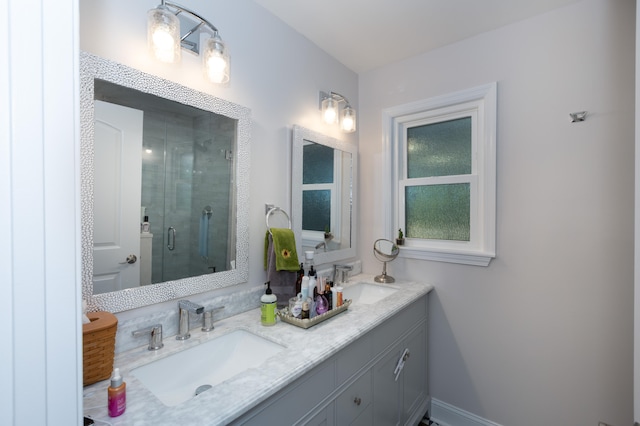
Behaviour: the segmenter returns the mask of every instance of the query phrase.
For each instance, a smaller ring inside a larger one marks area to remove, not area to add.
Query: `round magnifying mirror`
[[[394,260],[397,256],[399,252],[399,249],[395,243],[389,240],[383,239],[379,239],[374,242],[374,247],[373,249],[375,257],[379,260],[383,262],[383,267],[382,274],[375,277],[373,281],[380,283],[391,283],[395,282],[395,279],[386,273],[386,266],[387,262]]]

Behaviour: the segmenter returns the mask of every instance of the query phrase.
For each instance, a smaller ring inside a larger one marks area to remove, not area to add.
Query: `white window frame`
[[[404,228],[404,189],[409,182],[406,177],[406,128],[420,125],[451,120],[462,117],[472,116],[472,172],[468,175],[425,178],[425,182],[436,182],[447,183],[462,182],[471,184],[470,241],[452,241],[405,238],[405,244],[400,247],[400,257],[482,266],[487,266],[495,256],[496,222],[496,132],[497,110],[497,83],[492,83],[457,92],[383,110],[383,137],[385,186],[384,191],[384,219],[387,238],[395,240],[398,228]],[[420,181],[411,178],[412,184]]]

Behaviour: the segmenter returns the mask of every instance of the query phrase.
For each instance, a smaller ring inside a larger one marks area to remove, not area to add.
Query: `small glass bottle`
[[[302,295],[299,293],[295,298],[291,298],[290,301],[290,315],[296,318],[300,318],[301,317],[302,307],[302,301],[303,303]]]
[[[322,293],[323,294],[318,294],[316,300],[316,314],[321,315],[325,313],[329,310],[328,307],[328,301],[324,294]]]
[[[310,315],[310,311],[309,302],[305,300],[302,304],[301,319],[309,319]]]
[[[325,284],[325,288],[324,293],[326,298],[328,302],[328,310],[334,309],[333,308],[332,288],[331,286],[332,282],[328,280]]]
[[[302,279],[304,276],[304,265],[302,262],[300,265],[300,269],[298,272],[295,289],[295,293],[296,295],[301,292],[301,289]]]

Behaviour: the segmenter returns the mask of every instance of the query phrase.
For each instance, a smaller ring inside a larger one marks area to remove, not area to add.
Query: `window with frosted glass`
[[[331,229],[332,190],[334,181],[334,149],[330,147],[314,143],[306,143],[303,148],[303,186],[302,209],[302,229],[308,231],[317,231],[322,232],[326,229]]]
[[[304,144],[303,151],[303,184],[312,184],[333,183],[334,179],[334,150],[330,147],[314,143]]]
[[[412,238],[465,241],[470,241],[470,187],[468,183],[454,184],[419,186],[405,187],[406,213],[406,235]]]
[[[466,117],[458,119],[434,123],[407,129],[407,178],[413,178],[470,174],[472,169],[471,156],[472,149],[471,138],[472,126],[471,117]]]
[[[331,227],[331,190],[309,190],[307,191],[303,191],[302,210],[302,226],[304,230],[317,231],[323,232],[325,228],[330,229]]]
[[[487,266],[495,256],[496,220],[496,143],[497,83],[491,83],[405,104],[383,110],[383,126],[386,142],[384,156],[391,181],[383,198],[384,208],[391,202],[391,208],[383,211],[386,222],[385,234],[396,236],[400,227],[406,239],[400,250],[400,257],[482,266]]]
[[[454,182],[446,179],[450,177],[470,175],[472,171],[472,117],[463,117],[457,119],[437,122],[408,128],[406,136],[406,160],[407,180],[405,186],[405,235],[409,238],[458,241],[470,241],[470,206],[471,200],[470,183],[458,180]]]

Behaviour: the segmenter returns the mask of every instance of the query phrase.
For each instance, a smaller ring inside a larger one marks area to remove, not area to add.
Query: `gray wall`
[[[382,158],[381,109],[492,82],[498,81],[497,258],[486,268],[397,258],[387,266],[394,277],[425,280],[436,286],[430,300],[429,355],[430,391],[433,397],[503,425],[597,425],[600,420],[616,425],[632,424],[633,291],[634,83],[635,1],[584,0],[571,6],[360,75],[360,252],[365,272],[379,272],[380,266],[369,249],[382,232]],[[569,112],[589,110],[588,120],[580,124],[569,123]]]

